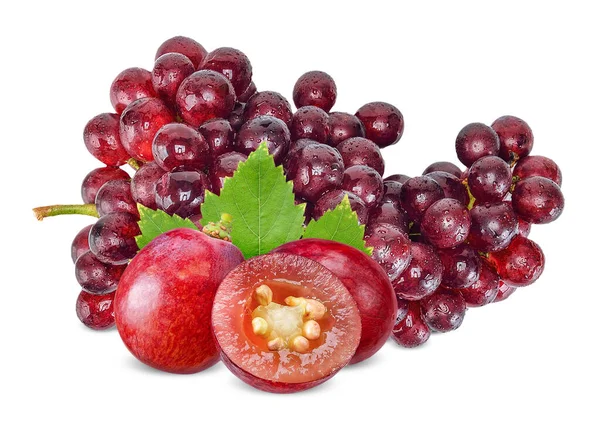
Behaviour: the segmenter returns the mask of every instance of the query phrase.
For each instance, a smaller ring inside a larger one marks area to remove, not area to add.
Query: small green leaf
[[[327,211],[317,221],[311,220],[305,230],[303,238],[317,238],[335,241],[352,246],[370,255],[371,255],[374,248],[365,246],[364,237],[365,226],[359,224],[357,214],[351,208],[348,196],[345,196],[335,209]]]
[[[292,182],[287,182],[281,166],[276,166],[269,152],[265,141],[255,151],[251,153],[246,161],[239,164],[238,168],[232,178],[226,178],[219,196],[207,192],[202,208],[202,224],[219,221],[222,213],[229,213],[233,218],[231,235],[232,243],[240,249],[246,258],[267,253],[280,245],[300,238],[303,230],[305,204],[295,205]]]
[[[138,208],[140,215],[140,219],[138,223],[141,231],[141,235],[135,237],[139,249],[141,249],[149,243],[153,239],[166,231],[178,228],[189,228],[198,230],[197,226],[189,219],[184,219],[176,215],[172,216],[161,210],[153,210],[138,203]]]

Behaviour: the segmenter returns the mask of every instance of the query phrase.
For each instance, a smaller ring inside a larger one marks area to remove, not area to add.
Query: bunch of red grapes
[[[330,112],[338,96],[335,82],[328,74],[318,71],[307,72],[298,79],[293,90],[294,113],[289,101],[276,91],[258,91],[252,80],[252,68],[247,55],[233,48],[219,48],[209,53],[195,40],[176,36],[160,45],[152,71],[132,67],[121,72],[112,83],[109,96],[116,113],[103,113],[91,119],[85,127],[84,141],[91,154],[106,165],[87,174],[82,185],[83,202],[94,205],[100,220],[80,231],[71,245],[77,279],[83,289],[77,301],[77,313],[82,323],[95,330],[114,326],[113,298],[121,275],[138,250],[134,237],[139,234],[137,203],[189,219],[199,225],[201,204],[206,190],[219,194],[225,178],[232,175],[240,163],[265,140],[277,166],[281,164],[299,203],[306,203],[306,220],[317,219],[347,197],[361,224],[366,224],[365,241],[374,248],[373,257],[386,272],[396,292],[399,308],[392,338],[403,346],[412,347],[425,343],[432,331],[446,332],[459,327],[468,308],[506,299],[519,287],[533,283],[542,273],[545,259],[539,246],[527,238],[532,223],[548,223],[558,218],[564,206],[560,170],[552,160],[541,156],[529,156],[533,145],[532,131],[524,121],[510,116],[501,117],[490,126],[478,123],[466,125],[456,139],[456,151],[465,171],[448,162],[434,163],[418,178],[397,174],[384,178],[384,162],[380,149],[398,142],[405,126],[400,110],[385,102],[372,102],[361,107],[354,115],[342,112]],[[132,178],[120,167],[127,164],[136,170]]]

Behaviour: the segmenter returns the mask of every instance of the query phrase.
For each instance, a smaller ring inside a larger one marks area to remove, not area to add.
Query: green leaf
[[[346,244],[354,247],[371,256],[373,248],[365,246],[364,237],[365,226],[359,224],[358,217],[356,213],[351,208],[347,194],[341,202],[337,205],[335,209],[327,211],[317,221],[311,220],[304,233],[303,238],[317,238],[331,240]]]
[[[246,258],[264,254],[280,245],[300,238],[303,230],[305,204],[295,205],[292,182],[287,182],[281,166],[275,166],[273,158],[269,153],[265,141],[255,151],[251,153],[246,161],[239,164],[238,168],[232,178],[226,178],[219,196],[207,192],[202,208],[202,224],[219,221],[222,213],[228,213],[233,217],[231,236],[232,241],[242,252]]]
[[[153,210],[138,203],[138,208],[140,215],[140,219],[138,223],[141,231],[141,235],[135,237],[139,249],[141,249],[149,243],[153,239],[166,231],[178,228],[189,228],[198,230],[197,226],[189,219],[184,219],[176,215],[172,216],[161,210]]]

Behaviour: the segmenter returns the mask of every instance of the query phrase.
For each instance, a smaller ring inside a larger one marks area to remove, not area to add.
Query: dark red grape
[[[384,195],[381,202],[384,203],[390,203],[394,205],[397,209],[403,209],[401,206],[401,201],[400,196],[402,184],[395,181],[383,181],[384,189]]]
[[[410,179],[410,177],[406,175],[400,174],[394,174],[384,178],[384,182],[393,181],[398,183],[403,184]]]
[[[369,213],[369,225],[380,223],[388,223],[399,227],[404,233],[408,233],[408,218],[406,212],[400,207],[388,202],[383,202]]]
[[[132,214],[139,219],[139,214],[136,203],[133,199],[131,192],[131,184],[129,179],[127,180],[113,180],[106,183],[100,188],[97,194],[95,202],[98,215],[101,217],[108,214],[116,212],[124,212]]]
[[[200,213],[200,206],[204,200],[205,190],[211,190],[208,178],[204,173],[197,171],[174,171],[165,173],[155,184],[156,196],[156,203],[159,208],[171,215],[175,214],[184,218]]]
[[[346,168],[343,176],[342,189],[353,193],[359,197],[365,204],[368,210],[374,209],[382,200],[384,193],[384,187],[382,179],[379,173],[370,167],[362,165],[355,165]]]
[[[282,163],[290,147],[290,131],[283,121],[275,117],[271,116],[265,115],[250,120],[243,124],[236,137],[235,144],[238,151],[247,155],[255,151],[262,142],[266,142],[269,153],[273,155],[274,160],[277,165]]]
[[[410,220],[419,222],[422,216],[429,207],[436,201],[444,198],[444,192],[440,185],[433,179],[427,176],[419,176],[408,179],[401,187],[400,192],[400,201],[403,208],[407,213]]]
[[[170,123],[160,128],[156,134],[152,143],[152,152],[156,163],[167,172],[181,166],[193,169],[203,170],[209,164],[211,159],[209,146],[203,135],[198,131],[191,127],[183,123]]]
[[[470,220],[469,212],[465,206],[457,200],[449,198],[445,198],[435,202],[427,209],[422,217],[420,225],[421,233],[432,245],[438,248],[451,248],[459,245],[465,241],[469,233],[471,221]]]
[[[253,95],[257,93],[257,88],[254,82],[252,81],[251,81],[247,88],[244,91],[244,92],[237,96],[238,103],[239,102],[246,103]]]
[[[372,257],[385,271],[391,281],[395,280],[406,268],[411,260],[410,245],[410,241],[407,235],[399,227],[386,223],[377,223],[367,227],[364,238],[367,246],[373,247]]]
[[[178,89],[176,96],[176,102],[178,111],[182,119],[187,123],[194,127],[198,127],[207,121],[216,118],[227,118],[233,110],[235,105],[236,99],[234,89],[229,80],[224,76],[216,71],[208,70],[202,70],[194,73],[187,77],[181,84]]]
[[[183,80],[193,73],[196,69],[191,60],[183,54],[172,52],[163,55],[156,59],[152,73],[152,84],[157,95],[166,103],[170,106],[174,108],[176,95],[178,89]]]
[[[294,193],[302,198],[314,203],[324,194],[327,192],[340,187],[342,183],[344,170],[344,165],[342,157],[336,149],[324,144],[309,144],[296,152],[297,160],[296,164],[292,169],[288,170],[287,178],[293,180]]]
[[[527,156],[531,151],[533,147],[534,139],[532,131],[528,124],[521,119],[513,116],[502,116],[495,121],[491,126],[499,136],[500,144],[499,156],[507,162],[511,162]]]
[[[229,121],[224,119],[216,119],[207,122],[200,126],[199,130],[208,144],[212,157],[215,158],[220,155],[234,150],[235,131],[233,129]]]
[[[153,160],[152,147],[153,140],[158,130],[165,125],[174,121],[174,116],[170,109],[160,100],[156,98],[144,98],[132,102],[123,112],[120,119],[120,136],[122,144],[127,151],[133,158],[146,162]]]
[[[156,95],[152,82],[152,74],[147,70],[140,68],[130,68],[121,72],[112,83],[110,89],[110,97],[111,103],[117,113],[120,114],[127,108],[127,106],[136,100],[151,97],[155,97]]]
[[[95,169],[88,173],[82,182],[81,191],[83,202],[87,204],[95,203],[96,195],[101,186],[102,186],[108,181],[122,179],[128,179],[131,177],[125,171],[117,167],[108,166]]]
[[[115,290],[123,272],[127,266],[126,264],[120,265],[113,265],[100,262],[97,258],[91,251],[88,251],[80,256],[75,264],[75,273],[77,281],[85,291],[95,294],[105,294]]]
[[[441,289],[420,301],[422,318],[430,329],[439,332],[447,332],[458,329],[462,323],[467,310],[466,302],[460,292],[446,289]]]
[[[499,276],[503,279],[506,284],[517,287],[528,286],[537,280],[543,271],[545,263],[545,258],[540,246],[531,240],[517,234],[505,250],[489,253],[488,261],[494,266]]]
[[[283,164],[286,175],[291,178],[290,176],[295,174],[297,167],[301,149],[311,144],[315,144],[319,145],[319,142],[309,139],[299,139],[299,140],[291,142],[290,148],[284,160]]]
[[[375,169],[382,177],[384,173],[384,160],[378,146],[368,139],[361,137],[353,137],[345,140],[337,145],[337,148],[343,159],[346,168],[356,165],[364,165]]]
[[[206,49],[201,44],[190,38],[182,36],[176,36],[165,41],[158,49],[154,58],[157,59],[164,54],[173,52],[182,54],[189,58],[196,69],[199,67],[207,53]]]
[[[156,210],[157,206],[155,199],[155,183],[166,173],[159,165],[154,162],[149,162],[143,164],[136,172],[131,182],[131,193],[135,202],[143,205],[149,208]]]
[[[128,213],[120,212],[104,215],[92,226],[89,236],[89,244],[91,252],[102,262],[116,265],[125,264],[137,253],[138,249],[135,238],[140,232],[136,217]]]
[[[107,113],[103,113],[98,115],[90,120],[85,127],[83,136],[85,145],[89,152],[96,158],[108,166],[118,166],[126,163],[130,157],[121,143],[119,133],[119,115]]]
[[[350,138],[357,137],[365,137],[365,132],[364,127],[361,121],[356,116],[342,112],[333,112],[329,114],[329,120],[330,130],[328,144],[335,147],[339,145],[342,142]]]
[[[332,77],[326,73],[321,71],[309,71],[302,75],[295,84],[293,90],[293,100],[297,108],[305,106],[315,106],[320,108],[327,112],[329,112],[335,103],[337,95],[337,87]]]
[[[470,200],[468,192],[465,186],[459,178],[446,172],[440,171],[436,171],[425,174],[437,182],[443,190],[445,198],[452,198],[457,200],[464,205],[468,205]]]
[[[222,74],[230,80],[237,96],[242,95],[251,83],[252,77],[252,67],[249,59],[244,53],[236,49],[228,47],[222,47],[214,50],[206,55],[200,69],[212,70]]]
[[[493,302],[499,302],[505,300],[517,290],[517,288],[506,284],[503,280],[499,280],[499,289],[497,294]]]
[[[564,208],[564,198],[560,187],[553,181],[541,176],[535,176],[526,178],[517,182],[512,193],[512,206],[516,214],[521,218],[530,223],[539,224],[549,223],[557,219],[561,214]]]
[[[471,286],[460,289],[459,290],[467,304],[468,307],[480,307],[493,302],[496,297],[498,292],[500,279],[498,275],[487,263],[483,262],[479,279]]]
[[[424,344],[429,338],[431,334],[431,331],[421,316],[421,307],[419,302],[410,302],[408,308],[407,314],[403,320],[395,325],[391,335],[393,340],[400,345],[406,348],[413,348]]]
[[[328,116],[326,112],[319,108],[314,106],[305,106],[300,108],[294,113],[290,129],[292,140],[296,140],[304,138],[312,139],[321,143],[327,143],[329,136],[329,130]]]
[[[423,171],[422,175],[428,175],[434,172],[444,172],[452,175],[458,178],[462,177],[461,176],[462,172],[455,164],[445,161],[436,162],[431,164]]]
[[[513,176],[517,177],[521,180],[529,177],[538,176],[547,178],[551,180],[559,186],[562,184],[562,174],[560,169],[556,163],[547,157],[541,156],[534,156],[530,155],[519,160],[516,164],[513,171]]]
[[[441,249],[437,251],[443,266],[442,286],[454,289],[464,288],[475,284],[479,278],[481,272],[482,264],[481,260],[477,252],[468,245],[464,244],[450,249]]]
[[[82,290],[77,299],[76,306],[76,313],[80,321],[89,328],[96,330],[102,330],[110,328],[115,325],[114,308],[113,304],[115,292],[102,295],[92,294]]]
[[[285,123],[289,128],[291,126],[293,115],[290,104],[286,98],[279,93],[272,91],[263,91],[256,93],[247,101],[244,114],[244,120],[249,121],[257,117],[266,115],[275,117],[285,122]]]
[[[469,188],[473,196],[480,202],[494,202],[502,200],[509,190],[512,183],[512,177],[511,170],[508,164],[499,157],[495,156],[487,156],[477,160],[471,166],[467,177]]]
[[[90,224],[79,231],[73,240],[71,246],[71,257],[74,263],[75,263],[80,256],[89,250],[89,241],[88,243],[89,233],[92,225]]]
[[[473,163],[479,159],[490,155],[497,156],[500,148],[500,141],[496,132],[490,127],[482,123],[472,123],[465,126],[459,133],[456,139],[455,147],[458,158],[465,166],[470,167]]]
[[[470,211],[471,223],[469,242],[473,247],[483,252],[498,251],[506,248],[512,239],[517,233],[517,229],[518,223],[517,218],[511,206],[505,202],[500,203],[475,205]]]
[[[396,294],[397,304],[398,307],[396,316],[395,325],[399,325],[406,317],[408,313],[409,303],[408,301],[400,297]]]
[[[245,111],[245,103],[236,102],[233,110],[229,116],[228,120],[233,130],[236,132],[239,130],[245,121],[244,115]]]
[[[217,157],[214,162],[210,172],[210,178],[212,186],[212,192],[218,195],[223,186],[226,177],[231,177],[237,169],[240,162],[244,162],[247,158],[247,156],[241,153],[235,152],[227,152]]]
[[[406,269],[401,273],[399,277],[392,282],[395,290],[398,295],[407,300],[419,300],[433,293],[440,285],[442,277],[443,267],[438,255],[431,246],[417,242],[413,242],[410,246],[411,260]]]
[[[385,102],[371,102],[362,106],[355,114],[363,124],[365,129],[365,137],[371,140],[381,148],[397,143],[400,139],[404,130],[404,121],[403,116],[399,110],[394,106]]]
[[[517,216],[518,220],[518,232],[521,236],[528,237],[529,234],[531,230],[531,223],[528,222]]]
[[[315,202],[312,217],[316,220],[320,218],[326,211],[335,209],[336,206],[340,204],[345,196],[348,196],[351,209],[357,214],[359,223],[362,224],[366,224],[368,220],[368,210],[363,201],[358,197],[352,193],[339,189],[335,189],[326,193]]]

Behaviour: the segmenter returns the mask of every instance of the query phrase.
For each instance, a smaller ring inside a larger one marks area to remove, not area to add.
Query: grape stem
[[[80,215],[86,215],[95,217],[99,217],[95,204],[74,204],[70,205],[55,205],[38,207],[32,209],[37,220],[41,221],[47,217],[61,215],[71,215],[75,214]]]
[[[136,171],[142,166],[142,163],[134,158],[130,158],[127,162],[127,163],[130,167]]]

